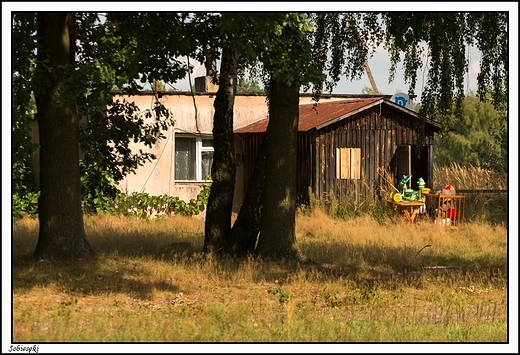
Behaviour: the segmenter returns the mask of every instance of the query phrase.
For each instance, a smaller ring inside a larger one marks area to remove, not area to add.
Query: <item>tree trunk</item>
[[[215,112],[213,126],[213,134],[214,154],[212,168],[212,184],[206,212],[204,250],[206,252],[222,252],[231,228],[231,220],[236,170],[233,129],[233,112],[237,74],[237,53],[224,48],[222,59],[219,86],[214,103]]]
[[[41,80],[35,85],[40,144],[40,180],[41,194],[39,200],[39,237],[34,256],[43,259],[65,259],[73,257],[83,257],[94,253],[86,238],[81,207],[81,192],[79,162],[78,120],[72,88],[66,87],[64,78],[70,77],[74,69],[75,44],[71,32],[74,25],[74,15],[70,13],[45,13],[38,13],[38,33],[41,45],[38,55],[37,67]]]
[[[262,200],[261,200],[265,176],[265,163],[266,159],[265,150],[265,138],[259,150],[255,165],[249,180],[245,196],[241,208],[230,232],[226,253],[237,256],[245,256],[249,254],[254,254],[260,229]]]
[[[269,122],[267,127],[265,180],[262,195],[261,228],[257,249],[258,256],[276,259],[297,259],[299,255],[296,245],[295,228],[296,198],[296,169],[297,159],[296,154],[299,111],[299,94],[298,87],[292,87],[284,83],[271,79],[269,94]]]

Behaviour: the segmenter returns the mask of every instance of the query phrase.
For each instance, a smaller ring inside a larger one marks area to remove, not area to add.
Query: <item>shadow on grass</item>
[[[407,246],[398,246],[398,247],[374,244],[366,245],[358,245],[341,242],[328,242],[314,242],[306,243],[302,248],[307,257],[315,261],[328,264],[338,264],[349,269],[355,270],[362,265],[368,265],[374,267],[383,267],[395,272],[417,271],[429,266],[486,267],[499,268],[506,267],[507,263],[507,255],[495,258],[485,255],[480,256],[476,258],[468,258],[458,254],[453,253],[447,254],[437,250],[429,244],[419,248]]]
[[[13,259],[13,290],[27,292],[34,288],[53,285],[67,292],[85,295],[99,295],[113,293],[123,293],[139,299],[146,300],[151,299],[153,290],[160,290],[172,292],[178,292],[179,286],[163,281],[157,282],[148,282],[137,279],[136,274],[142,279],[143,270],[136,271],[137,263],[129,261],[128,263],[118,262],[116,268],[109,271],[97,257],[92,257],[79,260],[63,262],[47,262],[35,260],[31,255]]]
[[[164,281],[146,283],[147,273],[154,271],[138,266],[141,259],[149,259],[166,263],[181,264],[189,271],[190,267],[199,268],[202,263],[211,272],[228,278],[246,266],[251,269],[254,282],[274,282],[280,284],[295,281],[302,277],[308,280],[320,282],[344,280],[362,287],[382,287],[391,289],[406,286],[421,288],[424,274],[432,277],[478,279],[483,283],[502,283],[507,276],[507,255],[494,259],[486,256],[470,259],[460,255],[434,253],[428,245],[419,250],[411,247],[396,247],[380,245],[357,245],[349,243],[329,241],[325,242],[313,241],[299,244],[304,260],[264,261],[252,258],[215,258],[202,252],[203,236],[173,236],[168,240],[148,235],[132,235],[130,244],[127,235],[115,235],[109,239],[92,243],[97,256],[72,262],[48,263],[34,260],[31,256],[13,258],[13,288],[17,290],[28,290],[40,286],[54,285],[69,292],[90,295],[112,293],[124,293],[143,300],[150,299],[154,290],[178,292],[180,287]]]

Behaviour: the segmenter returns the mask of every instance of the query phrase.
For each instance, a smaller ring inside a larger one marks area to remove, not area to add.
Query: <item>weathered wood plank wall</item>
[[[298,133],[297,188],[298,203],[309,203],[309,186],[316,198],[326,198],[332,192],[338,200],[348,196],[354,196],[357,200],[377,195],[383,183],[382,178],[379,174],[379,167],[388,169],[398,145],[415,145],[418,137],[415,125],[415,120],[399,111],[383,106],[373,107],[358,113],[348,118],[334,123],[319,130],[314,129]],[[361,148],[361,164],[360,179],[336,179],[336,147]],[[251,174],[259,147],[262,141],[264,133],[247,133],[240,135],[244,143],[245,185]],[[433,141],[433,129],[427,128],[425,145],[431,145]],[[431,155],[427,160],[431,163]],[[427,169],[432,171],[433,165]]]

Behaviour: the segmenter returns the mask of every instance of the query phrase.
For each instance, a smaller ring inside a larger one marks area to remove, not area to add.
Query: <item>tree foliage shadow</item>
[[[285,261],[271,266],[266,265],[258,268],[256,277],[260,279],[268,277],[268,281],[291,282],[297,273],[304,273],[306,278],[324,282],[343,280],[361,287],[371,287],[375,286],[392,289],[404,286],[423,287],[423,277],[436,277],[447,280],[456,279],[478,280],[484,284],[501,284],[507,276],[507,255],[500,258],[491,258],[485,255],[476,258],[470,259],[462,255],[448,255],[428,253],[423,251],[432,247],[428,246],[418,250],[411,247],[393,247],[374,245],[353,245],[342,243],[328,242],[324,243],[314,242],[302,249],[307,258],[300,262]],[[339,261],[337,255],[354,255],[359,257]],[[330,250],[334,251],[332,256]]]
[[[64,261],[49,262],[36,260],[30,255],[13,259],[13,291],[28,292],[37,287],[54,285],[68,293],[77,294],[85,296],[92,295],[102,295],[112,293],[120,293],[144,300],[151,299],[154,290],[174,292],[179,291],[179,286],[164,281],[156,282],[147,282],[142,280],[142,271],[136,272],[136,263],[117,263],[117,269],[111,271],[101,267],[97,256],[87,258]]]
[[[146,275],[137,275],[133,258],[149,258],[167,263],[183,263],[189,266],[213,259],[214,271],[228,277],[239,271],[246,263],[253,263],[253,281],[258,282],[266,281],[279,283],[297,282],[297,278],[303,274],[305,278],[319,282],[343,280],[361,287],[382,287],[392,289],[405,286],[422,287],[424,275],[444,277],[447,281],[450,277],[465,278],[477,278],[483,282],[494,283],[501,282],[507,274],[507,254],[500,258],[492,258],[486,255],[471,259],[463,255],[434,253],[431,246],[426,246],[420,250],[410,247],[397,247],[378,245],[358,245],[350,243],[328,241],[324,242],[316,241],[306,242],[299,245],[303,258],[299,260],[283,260],[272,261],[253,258],[244,258],[220,257],[202,252],[202,237],[196,236],[175,237],[168,240],[151,235],[134,235],[129,239],[130,235],[115,235],[109,240],[92,243],[96,253],[94,257],[77,260],[50,263],[34,260],[30,254],[13,258],[13,289],[27,291],[36,287],[54,284],[68,292],[86,295],[98,295],[113,292],[126,294],[145,300],[151,298],[154,290],[178,292],[180,287],[164,281],[156,282],[146,282]],[[126,260],[117,264],[117,270],[109,270],[101,266],[100,257],[109,259],[112,255]],[[432,266],[455,266],[450,269],[427,269]]]

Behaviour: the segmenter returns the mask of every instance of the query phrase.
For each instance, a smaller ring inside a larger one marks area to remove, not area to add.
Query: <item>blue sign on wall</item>
[[[390,100],[400,106],[405,107],[413,111],[414,107],[412,99],[411,101],[408,95],[403,93],[397,93],[392,96]]]

